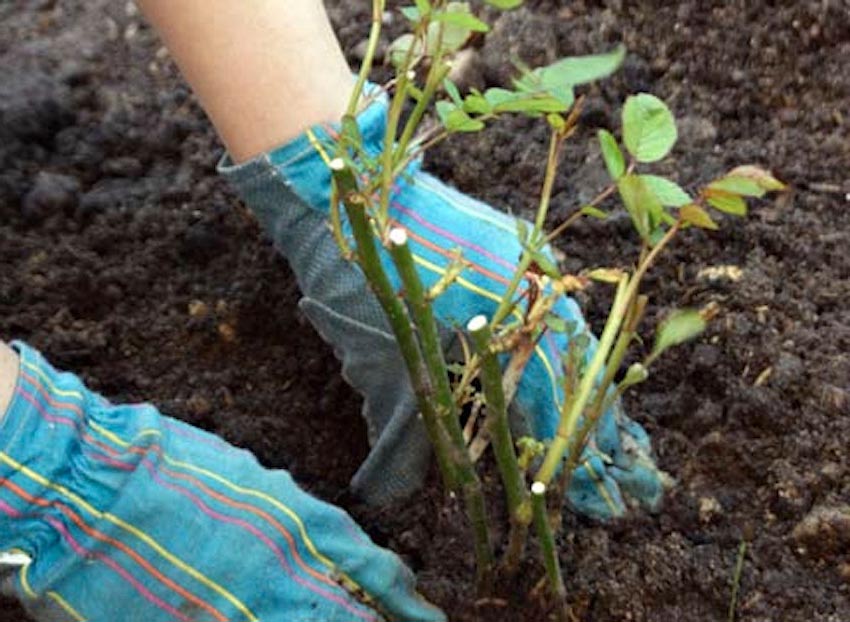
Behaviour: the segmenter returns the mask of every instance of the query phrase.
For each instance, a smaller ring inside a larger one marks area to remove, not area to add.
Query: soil
[[[678,480],[661,511],[603,525],[570,515],[562,537],[562,560],[576,621],[726,621],[739,545],[746,542],[736,619],[747,622],[850,621],[850,313],[844,305],[850,296],[850,4],[841,0],[794,2],[534,2],[503,18],[470,52],[464,81],[484,87],[505,81],[515,56],[533,65],[626,42],[630,55],[618,76],[588,90],[582,129],[568,151],[553,203],[553,225],[604,184],[598,152],[587,148],[597,127],[617,128],[620,103],[629,92],[648,90],[668,101],[680,120],[680,143],[660,169],[692,187],[739,163],[761,163],[792,185],[793,191],[758,203],[746,221],[725,221],[719,233],[690,233],[668,254],[648,284],[652,297],[650,323],[672,307],[716,302],[722,311],[704,338],[663,358],[647,384],[628,399],[629,411],[652,435],[659,464]],[[402,506],[375,511],[360,507],[346,493],[346,483],[368,451],[358,397],[341,381],[333,354],[296,309],[297,291],[288,268],[213,169],[222,147],[171,61],[132,5],[104,0],[24,0],[0,6],[0,336],[26,340],[115,400],[150,400],[167,412],[251,450],[267,466],[287,468],[309,491],[348,508],[377,541],[401,553],[418,573],[422,591],[460,622],[546,620],[545,607],[527,595],[541,574],[532,564],[494,599],[477,601],[471,584],[467,537],[458,509],[441,495],[435,482]],[[546,143],[545,128],[525,119],[503,120],[482,136],[457,138],[429,154],[428,166],[445,180],[504,209],[527,214],[538,192]],[[583,223],[559,244],[567,267],[628,262],[636,246],[626,218],[617,214],[610,223]],[[349,58],[355,62],[368,28],[368,3],[332,0],[329,9]],[[592,323],[603,319],[605,296],[601,290],[582,299]],[[2,603],[0,622],[26,619],[14,603]],[[738,267],[725,275],[710,279],[706,268]]]

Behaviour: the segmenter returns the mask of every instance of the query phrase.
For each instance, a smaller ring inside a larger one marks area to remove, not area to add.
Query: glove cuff
[[[334,152],[334,145],[341,130],[341,124],[337,122],[314,126],[287,143],[244,163],[236,164],[227,153],[218,163],[218,171],[238,188],[252,185],[258,177],[278,175],[312,208],[318,210],[324,215],[328,214],[330,202],[331,172],[327,165]],[[387,119],[388,97],[377,85],[367,84],[364,95],[368,105],[355,117],[365,153],[373,157],[382,151]]]
[[[67,534],[64,527],[73,511],[68,508],[109,507],[128,477],[128,472],[93,461],[91,452],[96,444],[90,426],[96,426],[97,412],[109,405],[104,398],[86,389],[82,382],[72,374],[58,372],[35,350],[20,342],[13,342],[12,346],[19,354],[19,374],[12,398],[0,428],[0,551],[19,550],[38,562],[30,569],[30,581],[34,585],[51,583],[52,578],[67,572],[77,557],[68,554],[68,547],[59,544]]]

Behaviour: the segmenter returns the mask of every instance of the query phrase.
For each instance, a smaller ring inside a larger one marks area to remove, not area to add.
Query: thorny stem
[[[540,546],[546,572],[552,593],[556,600],[557,614],[560,620],[566,620],[566,591],[560,566],[554,536],[551,525],[548,519],[545,496],[547,487],[542,481],[535,481],[531,488],[531,500],[534,525]]]
[[[467,514],[472,524],[480,583],[485,581],[493,562],[486,508],[481,484],[466,448],[456,404],[453,397],[436,321],[433,310],[415,266],[405,229],[395,228],[389,231],[389,251],[403,285],[408,307],[418,333],[425,364],[432,384],[436,392],[433,396],[437,404],[437,414],[441,428],[447,431],[453,450],[451,454],[464,499]]]
[[[480,376],[486,400],[487,412],[487,424],[490,432],[494,453],[505,491],[508,511],[511,518],[511,530],[509,552],[506,566],[510,569],[517,566],[522,552],[530,518],[526,502],[528,496],[523,475],[518,465],[517,456],[508,420],[506,397],[503,390],[502,375],[497,356],[490,347],[492,335],[486,316],[478,315],[467,324],[475,348],[482,361]]]
[[[502,384],[505,401],[508,405],[512,402],[526,366],[534,351],[536,341],[524,332],[513,349],[513,353],[502,376]],[[474,463],[481,457],[488,444],[486,437],[482,439],[480,434],[470,446],[471,457]],[[472,360],[476,363],[475,371],[477,371],[478,357]],[[464,375],[460,381],[468,381]]]
[[[432,399],[433,390],[413,328],[406,309],[396,294],[382,266],[366,211],[366,199],[358,190],[357,181],[350,167],[340,157],[331,161],[330,166],[339,191],[339,197],[345,207],[352,229],[357,247],[357,259],[372,289],[384,310],[391,325],[409,373],[426,429],[430,437],[445,484],[449,490],[459,490],[459,479],[446,434],[435,410]]]
[[[408,244],[406,231],[401,228],[394,228],[389,231],[389,251],[402,282],[409,310],[417,329],[426,366],[436,392],[435,396],[438,404],[438,414],[444,422],[444,426],[455,444],[463,445],[463,438],[456,404],[453,397],[436,321],[433,310],[415,266],[414,260]]]

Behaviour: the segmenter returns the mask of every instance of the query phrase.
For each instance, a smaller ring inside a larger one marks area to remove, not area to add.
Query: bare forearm
[[[4,342],[0,341],[0,421],[5,414],[12,397],[17,380],[18,370],[18,358],[16,353]]]
[[[338,120],[345,110],[352,80],[351,73],[332,31],[321,0],[138,0],[140,7],[161,34],[167,46],[194,90],[233,157],[238,161],[247,159],[291,139],[313,124]]]

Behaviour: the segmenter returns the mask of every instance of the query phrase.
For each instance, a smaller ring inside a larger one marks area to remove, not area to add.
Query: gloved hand
[[[315,128],[284,146],[244,164],[234,165],[226,156],[218,170],[230,180],[291,264],[304,294],[301,307],[343,362],[343,375],[365,397],[364,410],[373,449],[351,483],[354,490],[369,502],[379,503],[408,494],[421,482],[427,464],[428,442],[422,427],[402,359],[380,307],[357,267],[342,258],[327,225],[331,184],[329,168],[315,144],[330,143],[329,128]],[[435,303],[435,312],[447,335],[479,313],[491,317],[521,255],[515,220],[451,188],[421,170],[417,161],[397,180],[389,211],[394,224],[406,228],[421,276],[427,286],[436,282],[450,263],[453,249],[460,248],[470,267]],[[619,404],[606,413],[573,478],[568,500],[580,512],[602,518],[622,515],[626,507],[621,491],[653,509],[662,496],[662,476],[650,457],[649,439],[641,427],[625,416]],[[517,391],[514,406],[532,433],[539,439],[552,438],[558,422],[560,354],[567,350],[567,338],[562,334],[547,334],[528,364]],[[380,98],[357,117],[366,150],[373,156],[381,151],[387,111],[386,98]],[[553,310],[586,332],[581,313],[574,301],[564,297]],[[398,279],[386,252],[383,261],[398,288]]]
[[[376,547],[344,512],[304,493],[285,471],[264,470],[248,452],[235,449],[214,436],[160,415],[152,405],[113,406],[87,389],[76,376],[55,371],[36,351],[17,343],[21,361],[16,392],[0,427],[0,551],[20,550],[33,560],[6,582],[38,621],[142,622],[189,621],[341,622],[390,620],[444,622],[445,616],[415,593],[413,575],[392,552]]]

